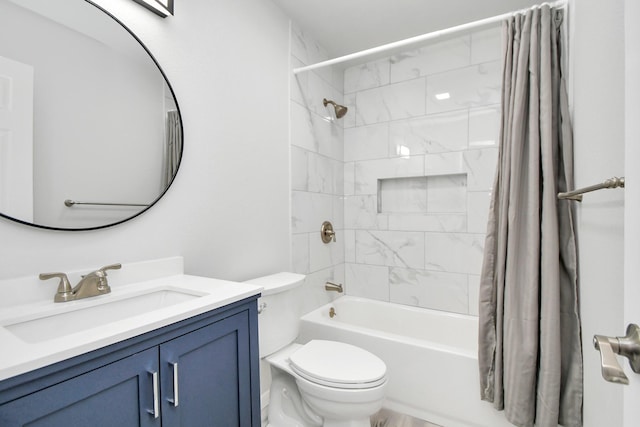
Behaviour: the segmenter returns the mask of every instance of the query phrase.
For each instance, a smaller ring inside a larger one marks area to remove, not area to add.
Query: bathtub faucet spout
[[[342,284],[338,284],[331,282],[327,281],[325,284],[325,290],[330,291],[335,291],[340,293],[344,292]]]

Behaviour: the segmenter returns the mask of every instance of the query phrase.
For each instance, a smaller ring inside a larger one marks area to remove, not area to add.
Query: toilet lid
[[[317,340],[312,340],[291,355],[289,359],[291,368],[298,374],[304,378],[315,383],[340,388],[368,388],[377,386],[385,382],[386,365],[380,358],[363,349],[349,344],[331,341]]]

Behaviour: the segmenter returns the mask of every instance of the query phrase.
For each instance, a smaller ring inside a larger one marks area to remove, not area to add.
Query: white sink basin
[[[53,299],[54,290],[44,287],[38,276],[4,280],[0,278],[0,290],[4,291],[0,303],[0,381],[111,345],[198,316],[260,294],[262,287],[248,284],[183,274],[182,258],[171,258],[127,264],[111,276],[111,294],[56,304]],[[69,272],[73,276],[78,277],[87,270]]]
[[[201,297],[203,294],[185,290],[167,289],[160,290],[150,290],[146,293],[131,295],[118,299],[112,300],[109,295],[66,303],[55,304],[55,308],[44,312],[3,322],[3,327],[18,338],[28,343],[37,343],[93,328],[181,303]]]

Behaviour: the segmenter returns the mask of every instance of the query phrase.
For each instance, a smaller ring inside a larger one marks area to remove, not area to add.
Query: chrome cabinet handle
[[[172,367],[173,371],[173,399],[169,398],[168,401],[174,405],[174,407],[178,407],[179,403],[179,395],[178,380],[179,376],[178,371],[178,362],[171,362],[169,363]]]
[[[159,418],[159,392],[158,371],[154,372],[150,372],[152,376],[153,398],[153,409],[147,410],[150,414],[154,416],[155,419]]]

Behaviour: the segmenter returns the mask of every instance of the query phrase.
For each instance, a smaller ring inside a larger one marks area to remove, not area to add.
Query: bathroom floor
[[[386,409],[382,409],[371,417],[371,427],[442,427],[439,425],[435,424],[409,416],[409,415],[397,413]],[[267,423],[266,419],[262,419],[262,427],[267,427]]]
[[[440,426],[410,416],[405,414],[400,414],[386,409],[382,409],[371,417],[371,427],[440,427]]]

